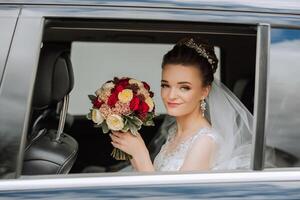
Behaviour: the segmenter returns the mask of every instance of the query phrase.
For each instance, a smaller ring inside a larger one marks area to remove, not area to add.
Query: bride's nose
[[[171,88],[169,91],[168,98],[171,99],[176,99],[177,95],[177,93],[176,88]]]

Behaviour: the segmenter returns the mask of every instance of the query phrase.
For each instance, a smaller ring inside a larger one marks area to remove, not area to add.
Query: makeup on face
[[[169,114],[174,116],[178,116],[185,115],[190,112],[196,109],[199,104],[201,98],[201,78],[199,78],[199,73],[196,68],[179,65],[167,65],[163,70],[161,84],[161,96],[168,113]]]

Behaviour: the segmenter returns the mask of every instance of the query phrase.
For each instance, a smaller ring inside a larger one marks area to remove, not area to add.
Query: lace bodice
[[[189,149],[192,145],[194,141],[202,135],[206,135],[212,137],[217,143],[217,139],[216,135],[212,129],[208,128],[202,128],[195,134],[182,142],[170,151],[168,147],[172,142],[176,134],[177,128],[176,124],[173,124],[168,131],[168,135],[165,144],[161,147],[160,151],[157,155],[154,160],[154,167],[156,171],[179,171],[184,161]]]

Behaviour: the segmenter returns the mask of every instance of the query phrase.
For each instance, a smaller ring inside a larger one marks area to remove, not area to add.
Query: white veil
[[[213,168],[218,170],[231,169],[250,169],[252,139],[253,133],[253,116],[234,94],[224,85],[220,81],[215,79],[212,84],[212,88],[206,101],[208,107],[206,110],[205,115],[210,122],[217,135],[218,150],[217,150],[214,161]]]

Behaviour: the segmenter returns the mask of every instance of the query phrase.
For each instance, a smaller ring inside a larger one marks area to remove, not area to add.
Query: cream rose
[[[115,84],[112,82],[107,82],[109,83],[105,83],[102,87],[104,89],[110,89],[114,88]]]
[[[149,106],[149,112],[151,112],[152,111],[154,107],[154,103],[151,97],[149,97],[145,99],[145,103]]]
[[[143,83],[141,81],[134,79],[130,79],[129,82],[129,84],[134,84],[134,83],[138,85],[139,87],[143,87]]]
[[[114,88],[115,84],[111,82],[110,82],[103,84],[102,87],[96,90],[95,94],[100,97],[100,99],[104,100],[109,97],[111,93],[111,89]]]
[[[120,102],[125,103],[127,103],[131,101],[133,97],[133,93],[132,90],[128,89],[124,89],[123,91],[118,94],[118,100],[119,98]]]
[[[122,130],[124,126],[124,123],[122,117],[118,115],[114,114],[113,114],[109,116],[108,116],[106,120],[106,124],[107,123],[109,129],[116,131]]]
[[[103,122],[104,118],[101,113],[98,109],[93,109],[91,114],[92,116],[92,121],[97,124],[99,125],[100,124]]]
[[[150,97],[150,95],[148,91],[143,87],[142,87],[138,90],[138,94],[142,94],[146,99]]]

